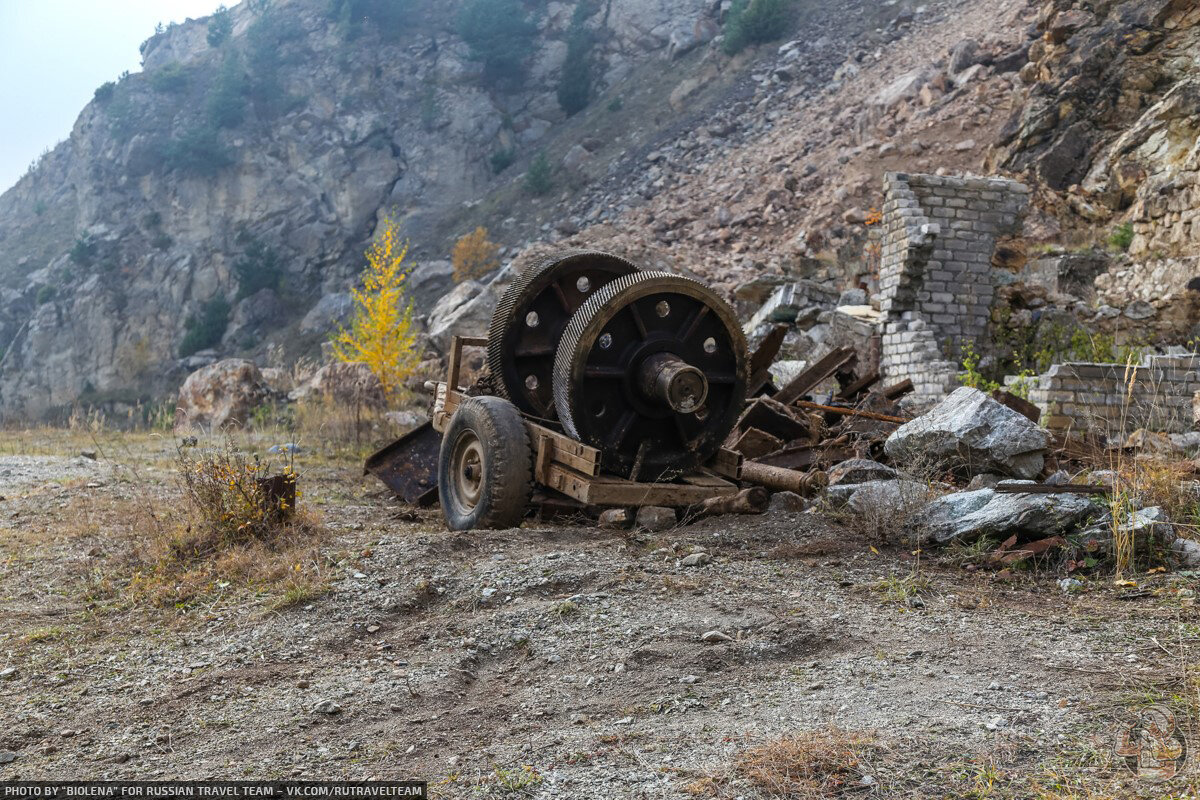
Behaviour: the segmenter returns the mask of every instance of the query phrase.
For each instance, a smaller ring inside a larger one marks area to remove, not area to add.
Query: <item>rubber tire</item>
[[[519,526],[529,507],[533,486],[533,457],[528,433],[520,413],[510,401],[494,396],[480,396],[465,399],[453,415],[442,438],[439,454],[438,483],[440,502],[446,524],[450,530],[463,531],[478,529],[505,529]],[[473,433],[480,443],[482,451],[482,487],[479,500],[473,508],[462,507],[452,486],[452,461],[455,445],[464,433]]]

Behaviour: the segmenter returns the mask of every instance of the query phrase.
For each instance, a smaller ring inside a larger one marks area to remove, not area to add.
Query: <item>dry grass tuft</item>
[[[236,585],[276,596],[272,607],[279,609],[299,604],[323,594],[330,565],[318,549],[325,536],[325,530],[313,513],[297,507],[296,476],[290,464],[283,465],[276,479],[274,466],[242,452],[229,437],[221,447],[200,451],[181,447],[177,460],[178,480],[183,499],[177,520],[164,521],[138,550],[129,590],[159,606],[173,605],[184,609],[198,599],[221,593]]]
[[[740,754],[735,763],[735,770],[758,787],[769,797],[790,800],[804,800],[839,796],[849,789],[864,788],[861,783],[864,776],[870,774],[865,762],[876,747],[874,734],[848,731],[832,726],[821,730],[802,732],[753,747]]]

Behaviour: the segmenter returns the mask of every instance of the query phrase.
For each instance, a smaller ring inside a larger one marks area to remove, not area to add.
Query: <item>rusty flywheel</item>
[[[625,259],[604,252],[577,251],[551,258],[534,265],[514,279],[499,301],[492,317],[488,338],[487,359],[493,387],[497,394],[513,402],[520,411],[541,418],[554,418],[553,366],[558,343],[572,315],[601,288],[616,278],[637,272],[637,267]]]
[[[593,293],[571,318],[558,343],[553,370],[553,401],[566,433],[602,451],[603,470],[633,480],[652,481],[668,479],[700,466],[716,453],[743,408],[748,380],[748,358],[745,340],[732,308],[709,288],[689,278],[658,272],[640,272],[619,277]]]

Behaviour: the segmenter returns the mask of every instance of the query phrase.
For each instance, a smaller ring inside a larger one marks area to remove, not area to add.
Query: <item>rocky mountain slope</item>
[[[0,409],[7,418],[44,415],[77,402],[126,403],[169,393],[191,368],[220,354],[294,355],[316,346],[360,265],[360,253],[381,212],[397,213],[415,244],[422,311],[448,289],[448,268],[438,263],[455,237],[483,223],[513,258],[534,242],[607,247],[652,265],[701,274],[751,307],[778,281],[810,276],[838,288],[874,288],[871,242],[884,171],[1001,173],[1018,177],[1036,189],[1025,243],[1030,257],[1094,254],[1086,297],[1044,298],[1120,335],[1167,345],[1197,335],[1193,220],[1196,216],[1198,9],[1183,0],[868,2],[800,0],[791,36],[729,58],[719,46],[728,3],[616,0],[592,10],[552,2],[536,12],[526,80],[519,91],[491,84],[455,28],[457,9],[428,6],[399,27],[348,25],[317,0],[235,6],[229,40],[211,45],[208,20],[190,21],[147,40],[144,72],[126,77],[85,109],[70,137],[0,199],[0,340]],[[596,33],[591,104],[568,118],[554,97],[569,41],[582,23]],[[528,195],[522,175],[539,152],[554,166],[553,190],[541,198]],[[231,84],[246,104],[236,123],[205,128]],[[222,312],[229,322],[199,353],[180,357]],[[1123,314],[1137,300],[1152,311]]]

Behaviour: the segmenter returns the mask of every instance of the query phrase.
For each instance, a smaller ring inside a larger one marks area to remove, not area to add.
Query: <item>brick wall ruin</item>
[[[886,177],[879,281],[880,309],[884,316],[880,363],[882,374],[890,381],[912,379],[916,405],[935,402],[957,386],[963,344],[986,342],[995,283],[992,265],[998,239],[1019,235],[1030,192],[1023,184],[1004,179],[887,173]]]
[[[1125,366],[1116,364],[1071,363],[1053,365],[1031,389],[1029,399],[1044,411],[1042,423],[1056,430],[1089,430],[1105,434],[1128,433],[1139,428],[1170,433],[1183,433],[1193,429],[1193,399],[1200,390],[1200,354],[1151,356],[1127,372]]]

